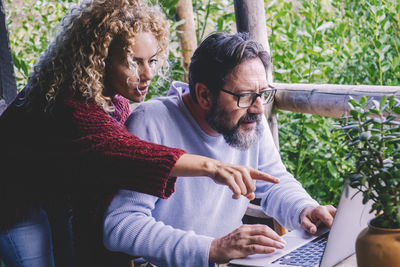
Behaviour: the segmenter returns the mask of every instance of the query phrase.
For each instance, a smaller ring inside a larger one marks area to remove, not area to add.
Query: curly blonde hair
[[[142,32],[151,32],[158,42],[158,54],[161,62],[167,62],[169,39],[169,24],[159,7],[150,4],[145,0],[86,0],[76,7],[71,8],[60,24],[59,31],[55,39],[43,54],[30,76],[26,87],[29,100],[29,104],[46,112],[52,109],[59,96],[65,95],[72,92],[75,96],[82,97],[88,100],[92,99],[107,112],[114,111],[111,99],[103,94],[105,83],[106,64],[110,46],[114,40],[118,40],[129,58],[133,52],[129,48],[133,45],[135,36]]]

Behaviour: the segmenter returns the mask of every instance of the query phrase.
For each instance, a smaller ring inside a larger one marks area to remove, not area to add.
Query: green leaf
[[[385,95],[383,95],[380,100],[380,107],[384,107],[385,103],[386,105],[387,100],[387,96]]]
[[[331,161],[327,161],[327,166],[330,173],[333,177],[336,177],[338,174],[337,170],[334,166]]]
[[[360,104],[365,104],[367,102],[368,98],[369,97],[363,96],[362,96],[359,101]]]
[[[391,97],[390,95],[389,102],[389,108],[392,109],[392,108],[396,102],[395,100],[395,96],[393,94]]]
[[[374,114],[380,115],[381,114],[380,111],[374,108],[372,108],[368,111]]]
[[[393,110],[396,114],[400,114],[400,106],[395,106],[397,107],[393,108]]]
[[[359,111],[358,111],[354,109],[352,110],[350,110],[350,114],[352,115],[354,119],[358,119],[359,115],[360,115]]]

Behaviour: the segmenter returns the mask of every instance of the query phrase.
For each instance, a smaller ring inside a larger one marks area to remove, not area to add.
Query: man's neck
[[[211,136],[219,136],[220,134],[210,127],[206,120],[205,119],[206,114],[206,110],[202,109],[200,105],[194,102],[190,95],[191,94],[184,94],[182,97],[184,103],[187,108],[202,130],[206,133]]]

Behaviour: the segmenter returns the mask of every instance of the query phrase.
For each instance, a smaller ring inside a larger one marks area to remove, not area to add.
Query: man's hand
[[[252,254],[263,253],[271,253],[278,249],[283,249],[286,243],[279,235],[266,225],[242,225],[242,226],[225,236],[214,240],[211,245],[209,256],[209,262],[216,263],[226,263],[231,259],[244,257]]]
[[[307,207],[301,212],[300,216],[300,220],[302,228],[308,232],[312,234],[316,233],[317,229],[317,228],[321,222],[330,228],[332,224],[336,211],[336,208],[331,205],[327,205],[325,206]]]

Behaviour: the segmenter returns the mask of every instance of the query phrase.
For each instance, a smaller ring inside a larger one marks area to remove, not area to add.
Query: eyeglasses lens
[[[260,97],[262,102],[262,104],[266,104],[270,103],[273,99],[276,92],[276,89],[271,89],[273,90],[266,90],[259,94],[257,93],[250,93],[244,94],[239,97],[238,106],[242,108],[246,108],[251,106],[252,105],[253,105],[257,98],[258,97]]]
[[[241,107],[247,107],[251,106],[254,101],[253,99],[257,97],[252,94],[247,94],[245,95],[240,96],[239,103],[238,102],[240,108]]]

